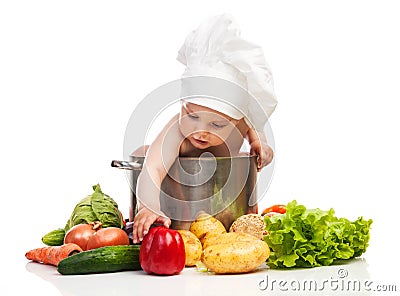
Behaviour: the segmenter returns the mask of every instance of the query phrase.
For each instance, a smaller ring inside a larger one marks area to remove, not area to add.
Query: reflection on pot
[[[161,186],[160,199],[161,210],[172,220],[171,228],[180,229],[188,229],[191,223],[199,213],[204,212],[211,214],[223,223],[227,230],[236,218],[244,214],[257,213],[257,202],[256,189],[257,175],[256,156],[246,156],[228,157],[179,157],[171,167]],[[130,188],[136,189],[137,182],[145,157],[131,156],[130,162],[113,161],[111,166],[130,170]],[[137,202],[135,190],[131,190],[130,221],[133,221],[137,208]]]

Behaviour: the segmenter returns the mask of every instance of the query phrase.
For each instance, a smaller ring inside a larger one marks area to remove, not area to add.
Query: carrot
[[[25,255],[26,259],[51,265],[57,266],[60,261],[72,255],[83,251],[79,246],[73,243],[67,243],[69,244],[64,244],[60,246],[50,246],[38,248],[28,251]]]

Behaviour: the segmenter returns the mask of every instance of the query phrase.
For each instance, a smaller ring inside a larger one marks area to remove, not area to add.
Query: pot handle
[[[111,165],[113,167],[121,169],[133,170],[137,169],[141,169],[142,166],[143,165],[137,162],[122,161],[116,160],[112,160]]]

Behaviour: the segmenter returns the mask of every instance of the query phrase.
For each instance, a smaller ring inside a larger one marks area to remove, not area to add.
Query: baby
[[[243,143],[246,138],[250,145],[250,153],[258,155],[258,170],[270,163],[273,158],[273,150],[266,144],[265,134],[258,135],[254,129],[249,128],[244,119],[235,119],[225,114],[212,109],[182,100],[180,113],[174,116],[159,134],[151,145],[145,148],[146,159],[141,173],[138,179],[137,196],[143,197],[134,220],[133,235],[133,242],[136,243],[142,240],[153,223],[159,223],[169,227],[172,220],[162,214],[157,196],[159,198],[161,184],[167,174],[169,169],[175,161],[178,156],[186,156],[197,157],[206,152],[212,153],[215,157],[222,156],[237,156]]]
[[[273,151],[268,144],[263,128],[265,123],[275,108],[276,101],[272,88],[272,76],[265,62],[261,48],[240,38],[240,33],[231,16],[227,15],[221,15],[209,19],[189,34],[177,57],[186,67],[183,77],[209,76],[221,78],[240,86],[251,94],[252,100],[245,96],[236,96],[227,94],[223,100],[213,100],[206,96],[193,98],[184,96],[180,101],[181,105],[180,112],[169,121],[151,144],[143,149],[142,153],[135,153],[146,155],[142,170],[137,180],[136,195],[138,199],[138,211],[134,218],[133,233],[133,242],[137,243],[141,241],[153,223],[162,224],[169,228],[171,221],[161,210],[159,197],[161,185],[169,170],[179,156],[198,157],[207,151],[216,157],[223,156],[238,156],[245,139],[250,144],[250,154],[258,155],[257,166],[259,171],[273,160]]]

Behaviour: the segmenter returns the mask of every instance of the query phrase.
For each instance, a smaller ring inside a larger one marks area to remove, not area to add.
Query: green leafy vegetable
[[[372,220],[365,220],[361,217],[352,222],[345,218],[337,218],[334,214],[334,210],[332,209],[325,211],[318,209],[308,209],[304,206],[299,204],[294,200],[287,205],[287,210],[286,214],[279,214],[272,216],[264,216],[264,221],[268,235],[263,237],[272,251],[267,263],[272,268],[307,267],[325,266],[333,264],[335,260],[344,259],[349,259],[358,257],[367,250],[370,234],[370,227]]]
[[[65,227],[65,232],[66,232],[75,225],[88,223],[96,221],[100,221],[104,227],[116,227],[123,228],[123,223],[121,215],[118,209],[118,205],[111,197],[107,195],[102,192],[99,184],[93,186],[94,192],[83,199],[75,206],[74,210],[69,219]]]

